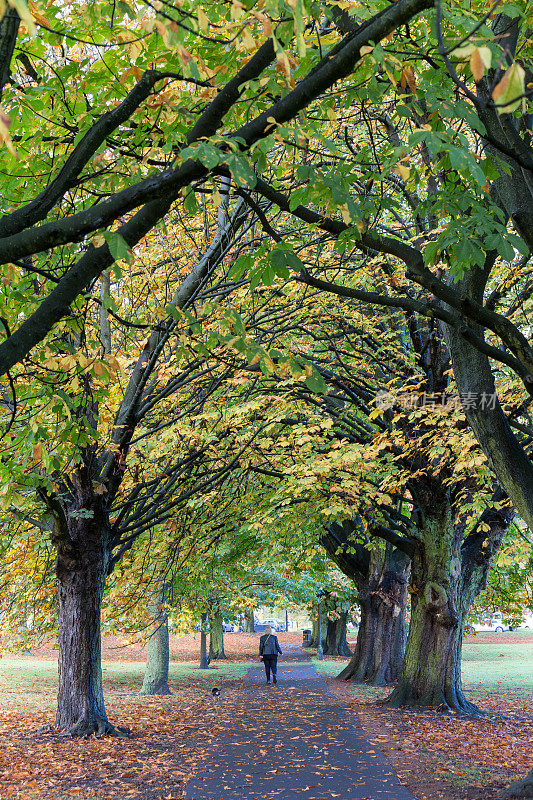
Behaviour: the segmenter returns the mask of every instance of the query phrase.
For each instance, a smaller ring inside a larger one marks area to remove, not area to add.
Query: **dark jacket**
[[[259,652],[262,656],[282,654],[277,637],[272,634],[260,636]]]

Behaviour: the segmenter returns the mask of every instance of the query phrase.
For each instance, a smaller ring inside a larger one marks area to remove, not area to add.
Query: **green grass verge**
[[[5,693],[38,693],[58,690],[57,662],[53,660],[2,658],[0,662],[0,691],[5,697]],[[211,665],[209,670],[200,670],[196,662],[171,662],[169,670],[170,681],[173,685],[188,684],[198,681],[209,682],[238,679],[244,675],[253,662],[238,662],[222,661]],[[104,684],[115,690],[138,691],[142,683],[144,672],[144,662],[118,662],[104,661],[102,665]]]
[[[463,648],[462,674],[465,687],[474,687],[482,684],[484,689],[498,690],[510,688],[524,690],[533,689],[533,645],[532,636],[530,630],[501,634],[501,639],[497,642],[484,641],[484,634],[478,634],[473,638],[466,638]],[[521,641],[517,642],[511,642],[505,639],[510,636],[517,639],[517,634]]]
[[[518,638],[522,641],[516,642],[506,640],[507,633],[501,634],[501,642],[486,641],[483,634],[478,634],[473,638],[466,638],[463,647],[462,674],[463,682],[466,688],[490,690],[495,691],[502,689],[507,690],[528,691],[533,689],[533,639],[530,630],[509,633],[514,638]],[[333,677],[337,676],[350,659],[330,661],[326,656],[323,662],[312,658],[313,666],[322,674]]]
[[[319,674],[323,674],[329,677],[336,677],[348,662],[349,658],[344,661],[339,660],[329,661],[326,656],[322,661],[317,660],[315,656],[311,658],[313,666]]]

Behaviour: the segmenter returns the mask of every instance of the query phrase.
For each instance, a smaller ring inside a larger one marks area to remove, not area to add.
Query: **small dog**
[[[212,688],[212,695],[213,697],[217,697],[220,696],[220,689],[216,687]]]

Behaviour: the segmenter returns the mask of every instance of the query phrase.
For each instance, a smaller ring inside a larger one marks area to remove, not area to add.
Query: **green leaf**
[[[128,261],[131,259],[131,251],[128,244],[118,232],[105,231],[103,235],[108,245],[111,256],[117,261],[124,259]]]
[[[231,172],[237,186],[254,188],[257,180],[256,176],[248,161],[245,157],[238,155],[233,155],[225,159]]]

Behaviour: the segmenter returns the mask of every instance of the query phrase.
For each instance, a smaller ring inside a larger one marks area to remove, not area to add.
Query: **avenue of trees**
[[[277,0],[192,3],[108,2],[61,4],[0,0],[0,258],[3,276],[0,297],[0,547],[3,557],[1,610],[15,630],[59,632],[59,693],[55,727],[74,736],[121,734],[120,720],[107,720],[99,646],[102,627],[151,632],[143,693],[168,693],[168,624],[201,626],[204,662],[224,658],[223,618],[253,620],[253,607],[283,601],[312,607],[323,589],[324,627],[312,633],[328,653],[351,656],[340,678],[391,686],[390,705],[479,713],[462,691],[460,665],[465,619],[489,594],[517,614],[528,602],[533,522],[533,346],[531,336],[533,186],[531,13],[526,3],[411,0],[332,4]],[[356,601],[362,618],[353,654],[346,641],[347,615]],[[496,576],[505,571],[506,598]]]

